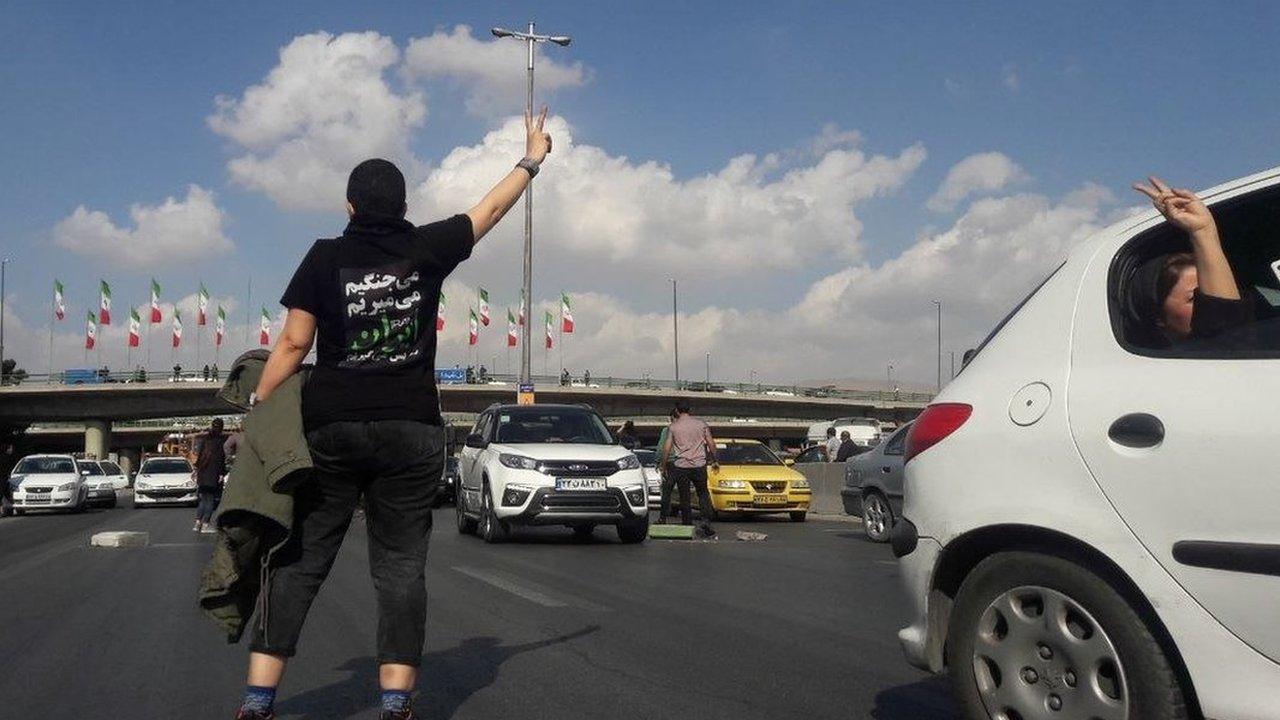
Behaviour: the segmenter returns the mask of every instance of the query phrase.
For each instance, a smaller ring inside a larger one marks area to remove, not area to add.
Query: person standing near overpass
[[[214,418],[208,431],[195,438],[194,442],[196,455],[194,476],[197,482],[198,501],[196,522],[193,530],[197,532],[210,533],[215,532],[212,519],[221,499],[223,477],[226,472],[226,465],[224,424],[222,418]]]
[[[706,537],[712,537],[716,534],[710,523],[714,511],[708,488],[708,464],[718,470],[719,466],[715,454],[715,442],[708,426],[704,421],[692,415],[690,407],[686,400],[679,400],[676,405],[676,417],[671,423],[665,444],[659,451],[659,459],[672,458],[667,470],[672,483],[679,486],[681,494],[681,517],[683,525],[692,525],[691,492],[697,491],[702,521],[700,528]],[[660,522],[666,516],[670,501],[670,494],[664,479],[663,508],[660,517]]]
[[[833,426],[828,428],[826,433],[827,437],[825,444],[827,457],[827,462],[835,462],[840,448],[841,440],[837,437],[836,428]]]
[[[425,564],[432,522],[431,505],[442,477],[445,444],[435,374],[437,303],[443,281],[517,202],[552,146],[544,130],[546,107],[537,119],[526,114],[526,154],[506,176],[468,212],[418,228],[406,220],[405,178],[392,163],[378,158],[360,163],[351,173],[347,189],[348,226],[341,238],[317,241],[298,267],[280,302],[289,309],[279,341],[266,364],[255,393],[257,402],[268,402],[273,391],[297,371],[315,341],[317,361],[301,394],[302,418],[315,471],[294,490],[294,529],[259,603],[270,610],[270,621],[256,624],[247,673],[247,685],[238,720],[271,720],[277,687],[296,646],[308,610],[335,559],[358,502],[363,495],[378,613],[377,653],[383,720],[410,720],[416,717],[410,704],[424,647],[426,612]]]

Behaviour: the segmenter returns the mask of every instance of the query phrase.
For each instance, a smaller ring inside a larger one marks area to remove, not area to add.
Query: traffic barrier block
[[[683,525],[662,525],[652,524],[649,529],[649,537],[652,539],[682,539],[691,540],[694,536],[694,527]]]
[[[739,541],[763,541],[767,539],[768,535],[764,533],[748,531],[736,531],[736,539]]]
[[[149,532],[117,531],[99,532],[91,536],[90,545],[98,547],[143,547],[149,544]]]

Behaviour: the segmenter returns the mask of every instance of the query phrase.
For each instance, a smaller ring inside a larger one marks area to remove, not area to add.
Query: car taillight
[[[904,464],[916,456],[943,440],[964,424],[971,415],[973,409],[971,405],[959,403],[941,403],[928,406],[915,421],[908,434],[904,456]]]

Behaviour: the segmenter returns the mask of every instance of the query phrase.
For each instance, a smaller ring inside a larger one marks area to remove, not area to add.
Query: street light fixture
[[[522,397],[529,392],[528,401],[532,403],[532,391],[530,333],[533,306],[532,299],[532,193],[533,183],[531,178],[525,192],[524,259],[523,268],[522,300],[528,314],[522,327],[521,366],[519,384]],[[556,36],[535,34],[535,23],[529,22],[527,33],[495,27],[490,30],[496,38],[513,38],[527,43],[527,98],[526,111],[529,117],[533,117],[534,69],[535,47],[538,42],[550,42],[562,46],[568,46],[572,41],[570,37],[561,35]]]
[[[0,369],[3,369],[4,357],[4,325],[5,303],[5,271],[10,260],[9,258],[3,258],[0,262]]]
[[[674,374],[675,388],[678,392],[680,388],[679,361],[678,340],[678,307],[677,280],[673,278],[668,278],[672,285],[673,311],[674,362]]]

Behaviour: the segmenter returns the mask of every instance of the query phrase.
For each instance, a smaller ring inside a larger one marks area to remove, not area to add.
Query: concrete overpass
[[[756,437],[781,441],[804,437],[803,428],[810,423],[845,416],[865,416],[896,424],[911,419],[927,404],[928,396],[914,395],[896,399],[873,392],[843,393],[838,397],[811,397],[781,392],[703,392],[665,388],[539,386],[538,397],[541,403],[586,403],[611,420],[665,417],[677,399],[686,398],[698,415],[721,419],[724,436]],[[128,421],[232,414],[236,411],[216,397],[221,382],[184,381],[180,382],[114,383],[90,385],[25,384],[0,388],[0,423],[23,426],[41,423],[81,423],[84,452],[103,457],[120,444],[112,441],[113,424]],[[515,389],[511,384],[440,385],[442,408],[446,414],[472,415],[495,403],[514,401]],[[729,419],[768,419],[755,422],[729,423]]]

